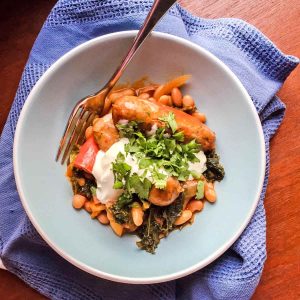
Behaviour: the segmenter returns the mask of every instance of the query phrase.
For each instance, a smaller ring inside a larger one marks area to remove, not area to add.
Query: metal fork
[[[61,164],[64,164],[65,161],[73,147],[76,144],[81,140],[86,129],[89,126],[96,115],[101,115],[105,103],[105,99],[117,82],[123,73],[126,67],[141,45],[158,22],[176,1],[177,0],[155,0],[150,10],[131,47],[125,57],[112,76],[102,89],[97,92],[86,97],[79,101],[73,109],[71,113],[61,140],[56,157],[57,162],[62,154]]]

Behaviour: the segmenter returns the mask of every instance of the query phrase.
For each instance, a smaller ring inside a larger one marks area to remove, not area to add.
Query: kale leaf
[[[160,237],[159,236],[161,231],[160,226],[156,221],[154,217],[154,209],[152,206],[149,210],[147,217],[145,219],[144,223],[139,227],[138,228],[136,233],[141,240],[137,242],[136,243],[138,247],[142,250],[144,250],[152,254],[154,254],[157,247],[160,241]]]
[[[208,180],[215,181],[220,181],[224,178],[225,174],[224,167],[220,164],[219,160],[219,156],[214,152],[216,151],[212,151],[208,153],[206,153],[207,160],[206,165],[207,169],[203,174]]]
[[[117,203],[110,207],[110,211],[111,211],[114,217],[116,222],[120,224],[128,223],[131,217],[130,210],[128,206],[126,207],[121,206]]]
[[[133,200],[133,195],[127,191],[126,191],[122,193],[119,197],[117,201],[117,203],[120,207],[124,207],[126,205],[130,204]]]
[[[93,191],[97,190],[96,189],[96,182],[94,178],[86,175],[86,173],[82,170],[75,168],[73,168],[72,173],[73,173],[70,179],[71,181],[72,188],[73,192],[73,194],[79,194],[86,197],[88,200],[92,199],[93,195]],[[83,186],[79,186],[78,179],[83,178],[85,179],[85,183]]]
[[[173,225],[178,216],[179,217],[183,209],[183,194],[181,193],[177,199],[170,205],[166,207],[151,206],[144,219],[145,220],[142,226],[137,229],[137,234],[141,240],[137,242],[137,246],[141,249],[153,254],[154,254],[157,247],[160,241],[160,238],[168,235],[172,231],[177,227]]]

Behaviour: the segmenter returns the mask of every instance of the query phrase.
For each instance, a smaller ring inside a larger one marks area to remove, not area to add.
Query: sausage
[[[97,119],[93,126],[93,132],[95,140],[99,147],[99,149],[105,152],[115,143],[120,139],[118,131],[113,122],[111,113],[104,116],[104,117]]]
[[[167,185],[166,185],[165,189],[159,189],[154,186],[151,189],[149,195],[149,202],[150,202],[155,205],[160,206],[167,206],[174,202],[175,200],[183,190],[179,182],[176,178],[172,177],[169,177],[167,181]]]
[[[173,112],[178,126],[177,131],[183,131],[185,137],[185,141],[187,142],[194,139],[201,144],[204,151],[215,149],[215,133],[199,120],[196,118],[184,112],[174,108],[150,101],[133,96],[126,96],[116,100],[112,108],[112,116],[115,124],[119,122],[119,120],[138,121],[143,122],[144,125],[149,131],[155,123],[159,127],[164,127],[166,124],[158,119],[167,115],[171,112]]]

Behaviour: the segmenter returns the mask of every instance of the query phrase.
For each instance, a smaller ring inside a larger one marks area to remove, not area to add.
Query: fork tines
[[[70,116],[67,124],[62,138],[60,144],[56,157],[56,161],[58,161],[62,153],[61,165],[65,162],[73,148],[82,138],[84,134],[87,127],[91,125],[93,118],[94,120],[95,114],[89,111],[82,107],[76,106],[73,110]]]

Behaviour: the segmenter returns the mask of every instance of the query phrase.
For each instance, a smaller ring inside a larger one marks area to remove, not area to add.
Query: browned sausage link
[[[98,118],[96,122],[93,125],[93,131],[94,137],[98,145],[100,150],[104,151],[104,152],[108,150],[111,146],[113,144],[119,140],[119,134],[113,122],[111,114],[108,114],[101,118]]]
[[[171,204],[179,195],[183,190],[178,180],[172,177],[168,177],[167,184],[165,189],[159,189],[153,186],[150,191],[149,196],[149,202],[150,202],[155,205],[160,206],[166,206]]]
[[[215,145],[215,133],[199,120],[196,118],[186,113],[174,108],[157,103],[152,102],[132,96],[126,96],[116,100],[113,106],[112,111],[113,119],[115,123],[122,119],[132,121],[134,120],[143,122],[148,129],[154,124],[160,127],[164,126],[163,122],[159,121],[159,118],[173,112],[178,126],[178,131],[183,131],[186,141],[194,139],[202,145],[204,151],[214,149]]]

